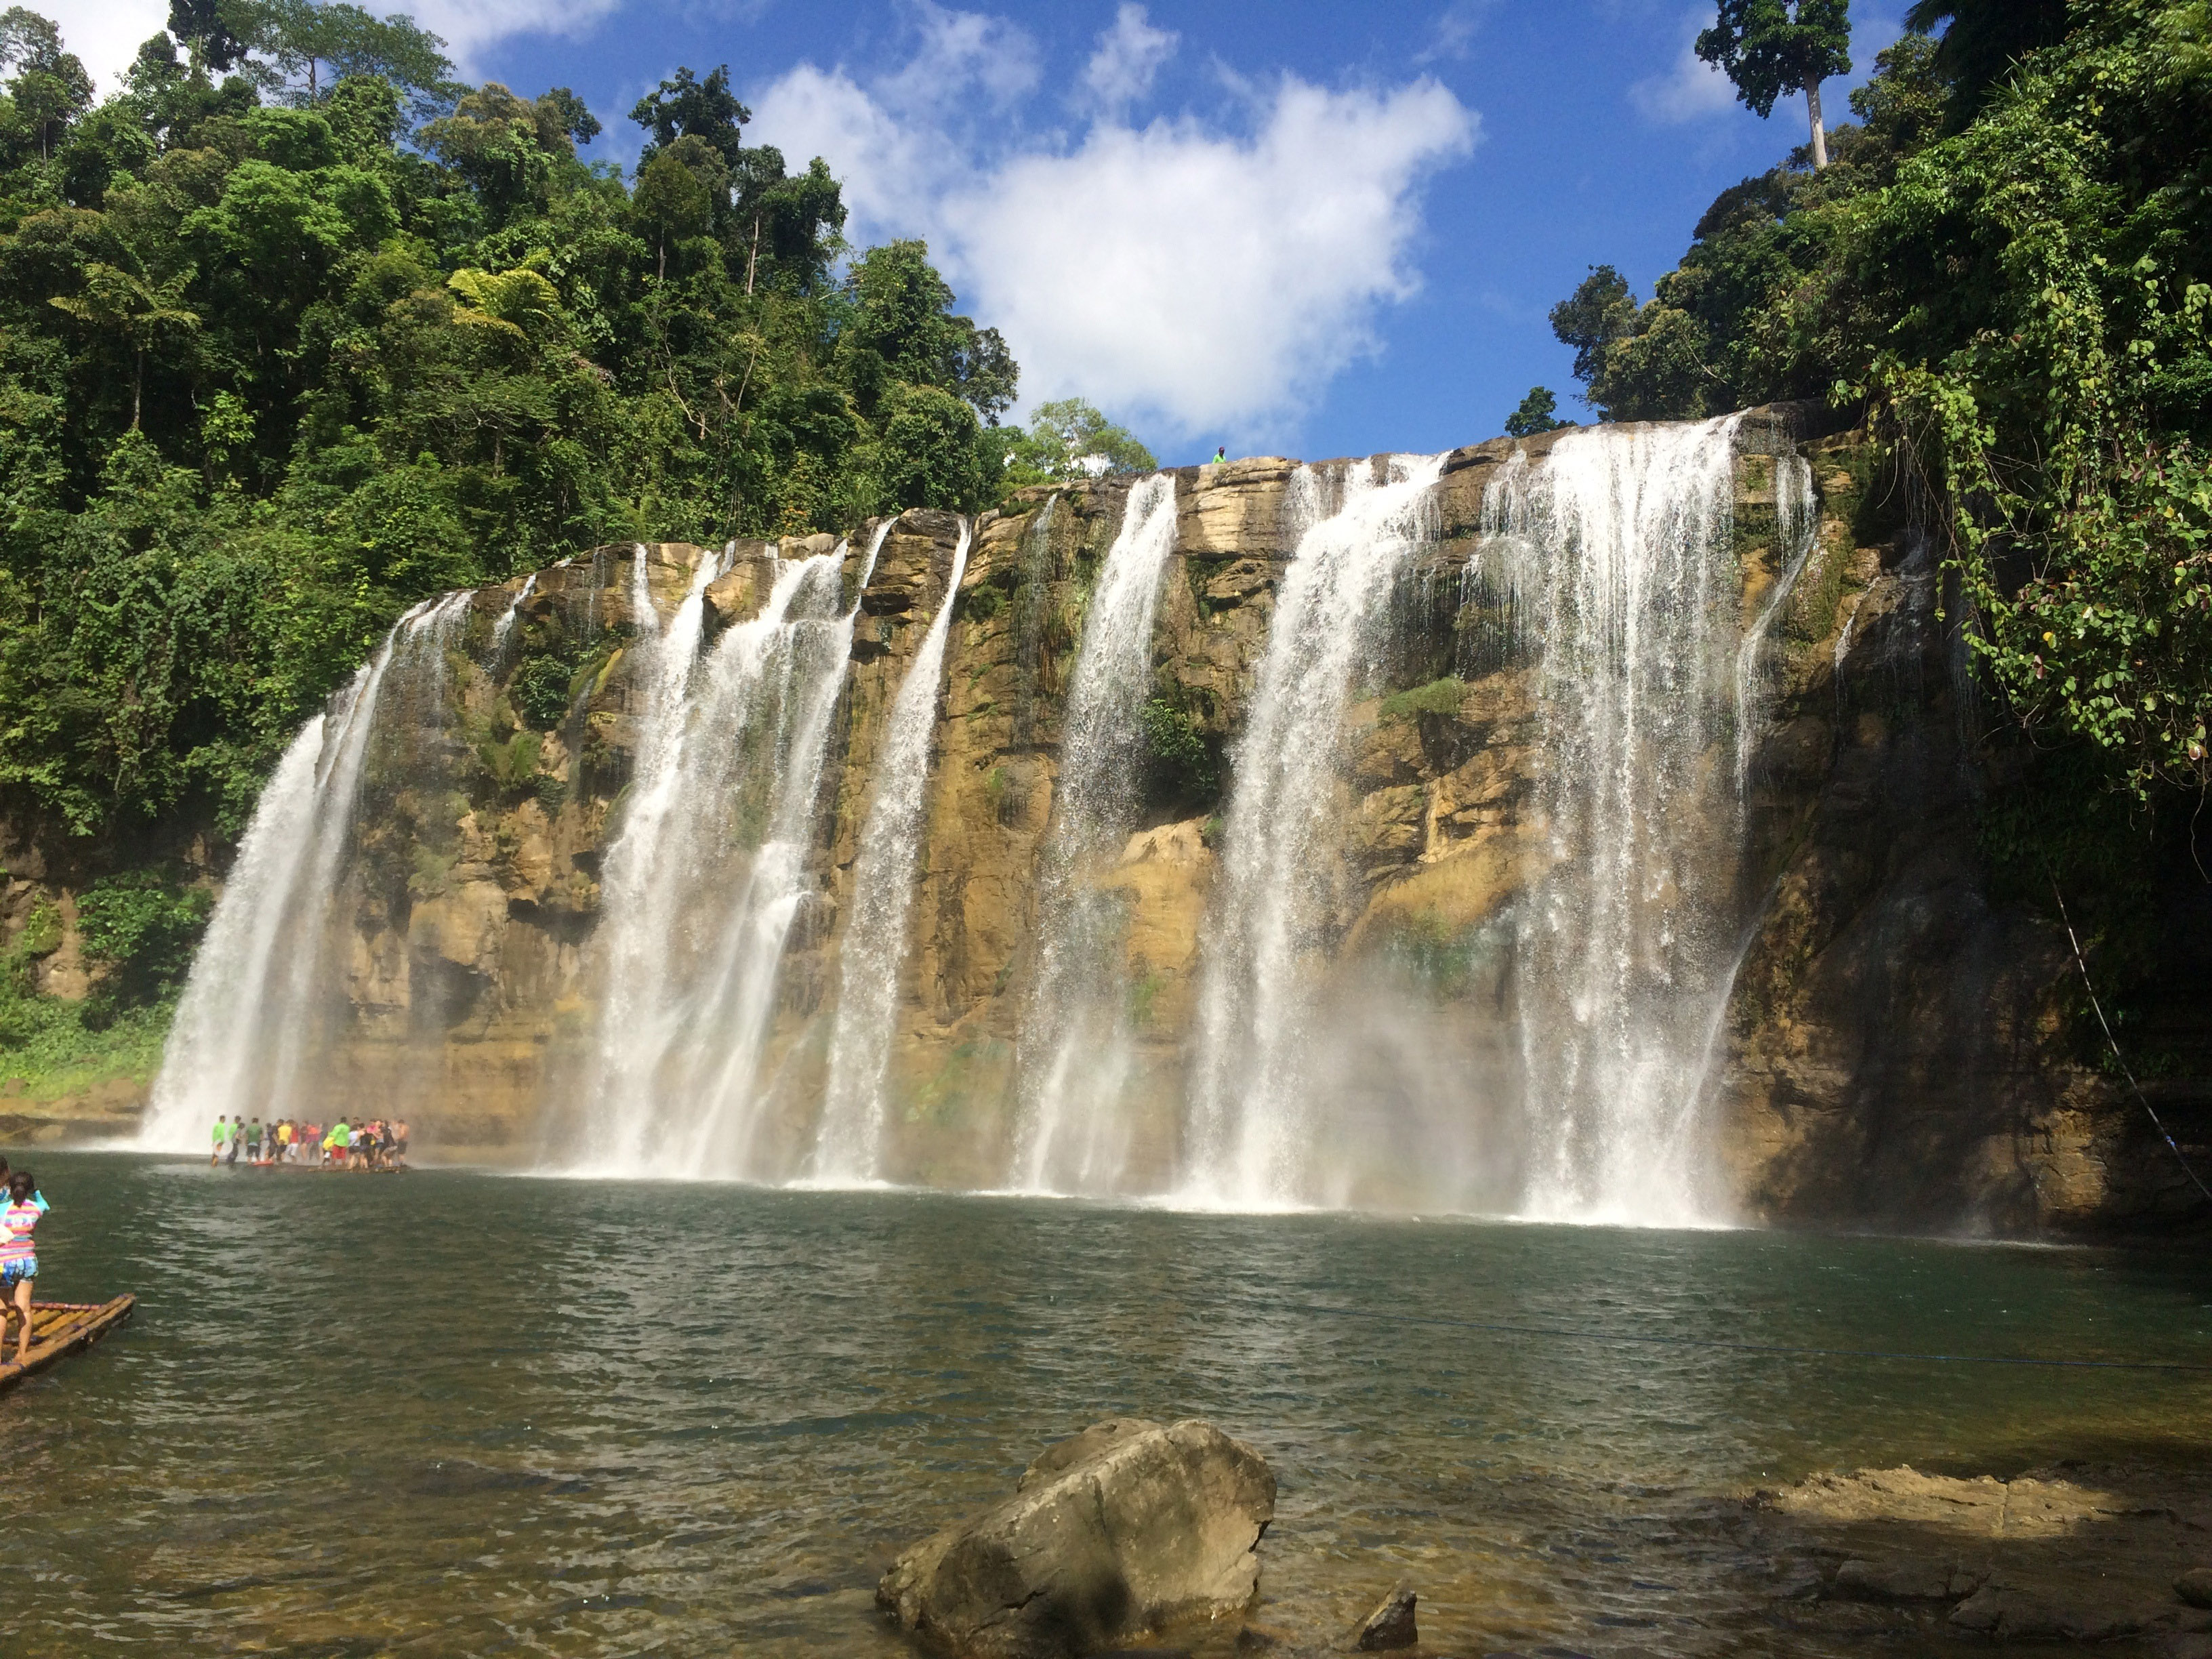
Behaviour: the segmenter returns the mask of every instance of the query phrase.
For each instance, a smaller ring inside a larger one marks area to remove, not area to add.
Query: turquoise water
[[[42,1296],[84,1301],[134,1289],[138,1316],[102,1346],[0,1400],[10,1476],[0,1491],[0,1621],[15,1656],[99,1653],[862,1655],[902,1651],[872,1610],[873,1581],[902,1545],[998,1495],[1040,1447],[1105,1413],[1206,1417],[1262,1449],[1281,1479],[1280,1514],[1263,1547],[1263,1623],[1331,1638],[1401,1577],[1421,1590],[1424,1636],[1439,1651],[1823,1652],[1776,1633],[1727,1498],[1825,1468],[1896,1464],[2002,1474],[2063,1455],[2203,1462],[2212,1376],[1747,1353],[1713,1341],[2212,1363],[2212,1273],[2182,1248],[2159,1255],[1747,1233],[1667,1233],[1316,1216],[1253,1218],[903,1194],[785,1194],[724,1186],[585,1185],[440,1171],[391,1177],[254,1174],[160,1159],[56,1154],[27,1158],[57,1208],[41,1231]],[[1420,1320],[1500,1322],[1674,1338],[1650,1346],[1511,1334]]]

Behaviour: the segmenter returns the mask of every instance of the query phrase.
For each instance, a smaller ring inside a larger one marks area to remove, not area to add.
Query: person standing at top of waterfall
[[[1220,465],[1225,463],[1225,445],[1218,446],[1216,454],[1213,459],[1213,465]]]
[[[210,1167],[214,1167],[221,1159],[225,1150],[229,1136],[229,1132],[227,1115],[219,1115],[214,1124]]]
[[[33,1291],[38,1268],[33,1240],[34,1229],[49,1207],[37,1192],[35,1181],[28,1171],[13,1172],[8,1182],[5,1208],[0,1210],[0,1303],[9,1304],[22,1322],[16,1356],[18,1364],[27,1361],[32,1340]],[[4,1345],[6,1312],[0,1312],[0,1345]]]

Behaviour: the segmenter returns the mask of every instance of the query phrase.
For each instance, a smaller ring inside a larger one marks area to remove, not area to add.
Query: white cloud
[[[444,39],[461,75],[472,79],[478,74],[476,55],[492,44],[520,34],[539,34],[573,38],[586,34],[629,0],[371,0],[367,8],[380,15],[391,9],[404,10],[423,27]],[[61,6],[59,20],[66,45],[82,58],[102,93],[112,91],[143,41],[165,29],[168,13],[167,0],[88,0],[88,3]],[[721,0],[710,8],[720,16],[757,14],[767,0]]]
[[[168,10],[167,0],[92,0],[90,4],[60,7],[58,20],[64,46],[82,59],[102,95],[116,90],[119,76],[133,62],[140,44],[165,29]],[[34,6],[33,9],[56,9]]]
[[[1429,44],[1413,61],[1422,65],[1441,59],[1464,59],[1468,54],[1473,40],[1494,6],[1497,0],[1453,0],[1432,23]]]
[[[1721,70],[1698,58],[1694,48],[1695,37],[1710,21],[1710,12],[1696,11],[1686,15],[1681,33],[1681,44],[1674,60],[1665,72],[1635,82],[1628,91],[1632,104],[1649,118],[1668,124],[1683,124],[1724,112],[1735,103],[1735,90]]]
[[[1097,47],[1084,70],[1084,81],[1097,110],[1114,116],[1147,94],[1158,70],[1173,54],[1180,38],[1176,33],[1152,27],[1145,6],[1131,3],[1120,5],[1114,25],[1099,36]]]
[[[1024,137],[1001,122],[986,137],[954,139],[941,112],[957,104],[957,87],[940,83],[938,98],[917,100],[909,73],[865,84],[848,70],[801,64],[753,99],[757,133],[798,163],[819,153],[844,181],[857,244],[895,235],[923,235],[977,319],[1001,328],[1022,367],[1024,403],[1079,393],[1123,421],[1241,440],[1288,431],[1338,372],[1375,348],[1374,313],[1416,292],[1420,191],[1431,173],[1472,149],[1480,123],[1449,89],[1427,76],[1394,88],[1331,90],[1287,75],[1270,88],[1230,83],[1236,127],[1190,116],[1137,126],[1106,112],[1072,144]]]
[[[1418,186],[1431,167],[1471,147],[1476,121],[1446,88],[1426,80],[1389,93],[1336,93],[1286,78],[1258,131],[1244,140],[1189,122],[1097,125],[1073,154],[1017,156],[945,204],[945,219],[978,311],[1003,329],[1023,364],[1030,398],[1081,393],[1127,419],[1157,420],[1187,434],[1227,430],[1239,436],[1287,428],[1338,371],[1376,346],[1370,321],[1376,304],[1409,297],[1419,282],[1407,256],[1419,232]]]
[[[974,88],[993,105],[1001,110],[1034,89],[1042,71],[1034,38],[1013,22],[981,14],[951,10],[929,0],[908,0],[918,40],[902,70],[882,86],[885,96],[896,105],[939,102]]]

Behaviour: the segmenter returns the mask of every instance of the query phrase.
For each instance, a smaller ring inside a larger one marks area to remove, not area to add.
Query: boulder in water
[[[2179,1598],[2190,1606],[2199,1608],[2212,1608],[2212,1567],[2199,1566],[2184,1572],[2175,1580],[2174,1589]]]
[[[1363,1622],[1353,1645],[1359,1650],[1389,1650],[1416,1646],[1419,1640],[1416,1616],[1417,1595],[1409,1587],[1401,1585],[1395,1589]]]
[[[945,1529],[902,1554],[878,1585],[877,1602],[902,1628],[943,1651],[986,1659],[1062,1659],[1128,1644],[1173,1626],[1237,1613],[1249,1604],[1258,1584],[1257,1545],[1273,1516],[1276,1481],[1260,1454],[1209,1425],[1190,1419],[1167,1426],[1136,1419],[1109,1419],[1045,1450],[1024,1474],[1014,1494],[972,1519]]]

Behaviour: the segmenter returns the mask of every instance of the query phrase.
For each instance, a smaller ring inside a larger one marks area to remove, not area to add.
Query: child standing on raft
[[[35,1227],[48,1206],[37,1192],[35,1181],[28,1171],[18,1171],[8,1178],[6,1206],[0,1210],[0,1347],[3,1347],[7,1313],[13,1311],[22,1321],[16,1356],[19,1364],[27,1362],[32,1340],[33,1288],[38,1269],[33,1239]]]

